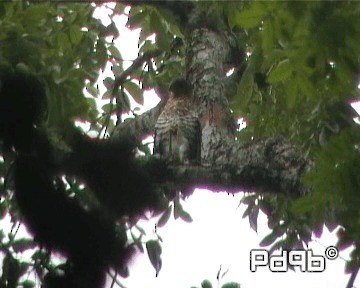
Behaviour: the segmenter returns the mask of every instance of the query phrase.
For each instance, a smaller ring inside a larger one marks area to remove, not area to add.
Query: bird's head
[[[183,78],[178,78],[171,82],[169,89],[170,95],[170,97],[178,98],[182,97],[186,97],[191,98],[193,89],[192,88],[192,84],[191,86],[190,82]]]

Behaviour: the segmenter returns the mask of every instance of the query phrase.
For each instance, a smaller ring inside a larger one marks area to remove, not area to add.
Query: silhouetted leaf
[[[157,223],[158,228],[159,227],[163,227],[168,221],[169,220],[172,213],[172,205],[170,205],[165,211],[160,218]]]
[[[36,247],[36,243],[31,239],[26,238],[22,238],[22,239],[17,240],[12,243],[12,247],[16,253],[23,252],[29,249],[32,249]]]
[[[249,223],[251,228],[256,232],[257,232],[257,222],[259,211],[259,206],[254,206],[249,215]]]
[[[274,232],[272,232],[270,233],[262,239],[262,240],[259,245],[262,247],[268,246],[272,244],[279,236]]]
[[[122,57],[120,52],[116,46],[112,45],[110,45],[109,48],[108,48],[112,56],[117,60],[122,60]]]
[[[132,82],[129,81],[124,84],[124,88],[128,91],[131,96],[138,104],[143,105],[144,103],[143,92],[141,88],[136,84]]]
[[[186,222],[191,223],[193,220],[190,214],[187,212],[183,210],[179,211],[179,216],[182,220]]]
[[[160,245],[159,241],[151,240],[147,242],[146,243],[146,247],[148,255],[149,258],[152,265],[155,268],[156,274],[157,277],[160,270],[161,270],[162,262],[161,257],[162,249]]]
[[[208,280],[203,280],[201,284],[201,288],[212,288],[213,287],[210,281]]]
[[[228,282],[230,283],[225,283],[225,284],[220,287],[222,288],[239,288],[241,287],[239,283],[233,282]]]
[[[255,27],[259,25],[261,21],[267,13],[267,11],[265,10],[263,5],[256,3],[255,3],[248,8],[238,12],[234,16],[232,20],[235,24],[243,28],[251,28]]]

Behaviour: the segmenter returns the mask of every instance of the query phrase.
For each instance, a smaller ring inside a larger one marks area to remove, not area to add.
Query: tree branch
[[[117,89],[125,82],[128,76],[129,76],[144,63],[150,59],[157,56],[161,54],[163,52],[160,50],[156,50],[152,51],[149,51],[140,56],[133,61],[132,65],[128,67],[128,68],[115,78],[112,94],[114,94]]]
[[[159,115],[160,115],[162,109],[166,102],[167,101],[163,100],[157,106],[142,114],[135,117],[136,118],[129,119],[118,125],[115,131],[113,136],[110,138],[117,142],[117,138],[118,139],[126,137],[131,141],[135,143],[140,143],[142,139],[148,135],[153,134],[155,128],[155,124]]]
[[[304,186],[301,180],[303,176],[307,171],[311,170],[313,165],[311,161],[305,159],[297,148],[287,142],[282,138],[277,137],[250,143],[245,146],[237,143],[230,149],[225,157],[217,165],[209,166],[168,166],[169,172],[165,173],[171,175],[170,180],[174,181],[175,188],[184,191],[192,191],[193,188],[206,188],[216,192],[220,192],[235,193],[243,191],[282,194],[288,196],[300,196],[305,194],[309,191],[309,187]]]

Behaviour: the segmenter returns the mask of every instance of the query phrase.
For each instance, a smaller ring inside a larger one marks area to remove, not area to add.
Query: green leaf
[[[113,98],[112,90],[108,90],[106,91],[105,91],[102,97],[102,100],[107,100]]]
[[[110,53],[115,59],[120,61],[122,60],[122,56],[120,52],[116,46],[112,45],[111,44],[108,48],[108,49]]]
[[[253,207],[255,206],[251,204],[249,205],[248,205],[242,216],[243,219],[249,216]]]
[[[253,195],[249,195],[242,197],[242,198],[240,202],[241,204],[250,205],[254,205],[257,198],[257,196]]]
[[[136,225],[136,229],[140,232],[141,235],[146,235],[146,233],[144,229],[138,225]]]
[[[108,89],[108,90],[113,89],[114,85],[114,79],[110,77],[106,77],[103,81],[104,86]]]
[[[190,214],[184,210],[180,210],[179,213],[179,217],[184,221],[188,223],[194,222],[193,221],[193,220]]]
[[[102,63],[102,66],[99,68],[103,70],[104,70],[108,59],[108,52],[105,41],[101,38],[96,43],[96,52],[94,56],[99,61],[97,62]],[[93,57],[92,55],[91,57]]]
[[[165,28],[162,22],[160,17],[159,17],[158,13],[152,12],[154,13],[150,13],[150,19],[149,24],[150,29],[157,33],[157,34],[162,33],[160,34],[164,34],[166,33]]]
[[[179,199],[179,198],[178,194],[174,200],[174,218],[177,219],[181,216],[180,215],[181,211],[183,211],[183,209]]]
[[[89,83],[89,84],[86,85],[86,90],[90,95],[94,97],[98,97],[99,95],[99,89],[96,88],[98,87],[95,87]]]
[[[103,109],[104,113],[109,114],[114,112],[114,104],[110,103],[108,103],[102,106],[102,111]]]
[[[253,93],[254,81],[252,69],[249,65],[244,72],[237,89],[237,95],[240,95],[234,100],[241,100],[241,102],[239,103],[241,107],[247,107],[252,97]]]
[[[143,92],[141,88],[136,84],[130,81],[129,81],[124,84],[124,88],[128,91],[131,96],[138,104],[143,105],[144,103]]]
[[[90,114],[95,112],[94,111],[98,112],[97,111],[97,104],[95,99],[93,98],[86,98],[86,102],[88,107],[89,107],[89,112]],[[91,118],[91,115],[90,116]]]
[[[272,84],[273,84],[289,79],[293,72],[292,66],[290,63],[289,59],[288,59],[281,61],[277,66],[277,67],[271,71],[269,76],[268,77],[268,81]]]
[[[210,281],[206,279],[207,280],[203,280],[201,284],[201,288],[212,288],[213,287]]]
[[[148,10],[144,9],[140,11],[136,8],[138,7],[132,7],[129,13],[128,22],[127,20],[126,26],[130,29],[135,29],[141,27],[145,24],[148,23],[149,18],[149,14]]]
[[[293,202],[291,207],[292,211],[296,214],[303,214],[308,213],[314,209],[316,207],[320,208],[320,202],[316,199],[315,195],[306,195],[308,196],[297,199]]]
[[[25,280],[25,281],[21,283],[22,287],[25,288],[34,288],[36,285],[37,284],[33,281],[29,280]]]
[[[5,201],[0,202],[0,220],[4,218],[7,214],[8,210],[8,201],[4,200]],[[1,242],[1,237],[0,240]]]
[[[286,248],[288,244],[288,240],[285,238],[286,239],[281,239],[277,241],[272,245],[270,249],[268,249],[268,250],[270,254],[274,253],[274,251],[281,249]]]
[[[156,43],[157,47],[163,51],[168,51],[170,50],[171,38],[169,38],[169,36],[165,34],[157,34],[156,37]]]
[[[269,20],[267,21],[265,21],[264,26],[262,32],[262,49],[264,50],[264,54],[267,53],[271,53],[274,48],[275,44],[276,38],[274,34],[274,29],[273,22]]]
[[[256,232],[257,232],[257,222],[259,211],[259,206],[254,206],[249,215],[249,223],[251,228]]]
[[[119,99],[119,102],[117,102],[117,109],[122,111],[123,113],[127,113],[131,111],[130,106],[130,100],[127,94],[122,90],[120,90],[120,94],[118,98],[116,99]]]
[[[150,52],[154,51],[158,49],[158,46],[156,42],[154,43],[153,44],[151,40],[145,40],[143,44],[141,46],[139,52],[142,53]]]
[[[66,51],[71,49],[70,39],[69,39],[68,35],[63,32],[59,32],[57,35],[57,44],[60,48],[61,50]]]
[[[265,215],[270,216],[272,213],[274,209],[273,208],[268,201],[267,201],[263,199],[264,200],[259,201],[259,207],[260,209]]]
[[[268,246],[272,244],[279,236],[275,232],[271,232],[271,233],[264,237],[260,243],[258,244],[262,247]]]
[[[234,24],[239,26],[243,28],[253,28],[259,25],[264,18],[267,13],[266,9],[264,9],[264,5],[254,2],[256,3],[253,2],[248,9],[243,10],[234,14],[232,21]]]
[[[3,261],[2,270],[2,280],[7,283],[7,287],[17,287],[18,281],[22,274],[21,273],[20,262],[9,254],[8,254],[4,257]]]
[[[287,108],[292,109],[296,108],[296,104],[298,103],[299,97],[298,98],[299,94],[298,78],[292,79],[291,80],[293,81],[287,81],[285,84],[285,94],[286,98],[285,99]]]
[[[153,32],[148,26],[144,26],[144,28],[143,26],[140,32],[139,39],[139,44],[143,43],[150,35],[154,34],[154,30]]]
[[[173,208],[171,204],[162,215],[158,221],[157,223],[157,227],[162,227],[167,223],[170,218],[172,212],[172,208]]]
[[[70,28],[70,40],[74,45],[78,44],[81,40],[83,35],[82,36],[82,32],[79,26],[75,25],[72,25]]]
[[[166,32],[168,32],[173,35],[179,36],[183,36],[182,32],[181,32],[179,27],[179,23],[174,15],[170,10],[166,9],[157,9],[155,12],[157,16],[157,17],[161,19],[164,27],[166,30]]]
[[[50,9],[51,9],[50,5],[46,5],[42,4],[44,5],[31,5],[28,10],[27,8],[23,20],[25,25],[29,27],[34,26],[39,26],[43,25],[44,21],[45,21]]]
[[[12,247],[16,253],[21,253],[29,249],[32,249],[36,247],[36,243],[31,239],[21,238],[23,239],[16,240],[16,241],[12,243]]]
[[[123,71],[122,67],[118,65],[113,65],[111,68],[112,71],[115,77],[120,75]]]
[[[150,240],[146,242],[146,247],[149,259],[156,272],[156,277],[161,269],[162,263],[161,257],[162,249],[160,244],[159,241],[154,240]]]
[[[228,282],[221,286],[221,288],[239,288],[241,287],[239,283],[233,282]]]
[[[119,36],[119,32],[117,28],[115,23],[113,22],[111,22],[105,29],[103,34],[100,36],[104,37],[113,36],[115,38],[117,38]]]

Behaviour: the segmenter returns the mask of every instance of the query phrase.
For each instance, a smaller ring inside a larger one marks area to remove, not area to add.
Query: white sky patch
[[[242,287],[258,288],[269,287],[285,288],[292,287],[344,287],[347,282],[347,277],[343,277],[345,260],[341,259],[326,262],[326,271],[322,273],[303,273],[297,272],[273,273],[266,267],[260,267],[257,273],[250,272],[249,265],[250,249],[259,248],[258,244],[270,231],[267,227],[267,220],[265,215],[260,212],[258,221],[259,227],[257,233],[250,229],[247,219],[242,221],[245,206],[237,207],[243,194],[239,193],[233,196],[226,193],[211,193],[205,190],[196,190],[192,196],[183,205],[186,211],[189,211],[194,221],[189,223],[171,218],[165,227],[156,229],[163,239],[162,250],[163,267],[157,278],[155,272],[145,254],[134,259],[130,272],[130,277],[122,282],[128,287],[142,287],[155,288],[164,287],[181,288],[195,286],[200,287],[201,280],[208,279],[217,287],[216,275],[221,265],[223,271],[229,270],[220,282],[220,286],[226,282],[235,281],[239,282]],[[336,244],[336,236],[325,229],[321,239],[310,243],[309,248],[313,249],[314,254],[324,255],[325,247]],[[149,239],[151,239],[156,221],[153,219],[147,222],[143,221],[139,224],[147,230]],[[339,253],[344,258],[348,258],[349,251]]]
[[[356,111],[360,116],[360,101],[357,102],[351,103],[351,105]]]
[[[330,64],[331,68],[335,68],[336,64],[334,61],[329,61],[329,66]]]
[[[238,131],[242,130],[242,129],[246,128],[247,124],[244,118],[242,117],[240,118],[239,118],[237,122],[238,126]]]
[[[236,68],[231,68],[231,70],[230,68],[228,72],[227,70],[226,76],[228,77],[232,75],[234,73],[235,69]]]

